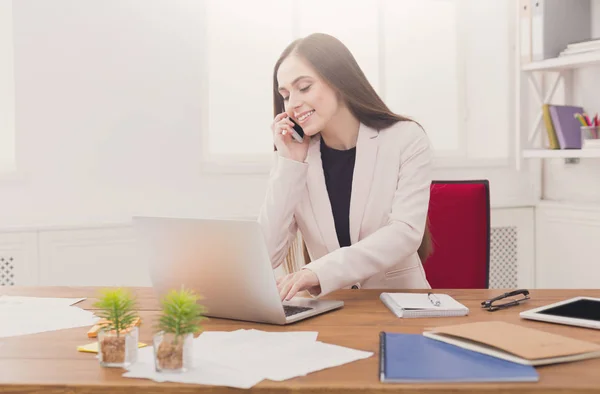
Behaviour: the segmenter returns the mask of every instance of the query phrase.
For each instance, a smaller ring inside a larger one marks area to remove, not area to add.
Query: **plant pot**
[[[121,332],[117,337],[116,331],[109,331],[102,329],[98,331],[98,356],[101,366],[106,367],[116,367],[127,368],[137,360],[138,342],[138,327],[134,327],[125,332]]]
[[[180,336],[169,333],[165,333],[161,331],[155,335],[153,340],[155,364],[156,371],[161,372],[184,372],[188,370],[192,367],[193,337],[192,333]]]

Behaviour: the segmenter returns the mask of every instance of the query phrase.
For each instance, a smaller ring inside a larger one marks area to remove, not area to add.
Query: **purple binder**
[[[574,106],[550,105],[550,113],[559,144],[561,149],[581,149],[582,147],[581,125],[574,115],[577,113],[584,113],[583,108]]]

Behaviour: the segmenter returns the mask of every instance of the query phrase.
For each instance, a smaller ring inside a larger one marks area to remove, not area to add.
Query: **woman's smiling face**
[[[340,106],[336,93],[315,71],[305,60],[295,54],[291,54],[281,64],[277,73],[278,89],[284,101],[284,107],[287,114],[297,122],[308,136],[312,136],[320,132],[337,112]]]

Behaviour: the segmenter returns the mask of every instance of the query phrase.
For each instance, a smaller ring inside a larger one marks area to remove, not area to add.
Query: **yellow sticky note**
[[[94,342],[89,344],[77,347],[77,350],[81,352],[96,353],[98,353],[98,342]],[[138,348],[141,348],[147,346],[147,344],[139,342],[138,343]]]

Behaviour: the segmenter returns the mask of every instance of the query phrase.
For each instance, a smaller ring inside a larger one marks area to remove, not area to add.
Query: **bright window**
[[[272,97],[272,70],[279,55],[291,40],[317,31],[332,34],[349,47],[371,83],[393,111],[419,121],[427,131],[437,155],[465,158],[508,158],[511,117],[512,50],[510,24],[512,1],[496,0],[483,2],[476,0],[351,0],[259,0],[252,2],[240,0],[207,0],[207,23],[208,103],[205,153],[208,161],[263,161],[272,151],[272,140],[269,126],[273,118]]]
[[[385,42],[385,100],[393,111],[417,120],[426,129],[435,150],[455,151],[460,149],[459,112],[461,107],[459,73],[459,57],[457,18],[457,7],[454,1],[412,0],[385,0],[384,7],[383,35]]]
[[[208,123],[208,151],[211,157],[235,155],[239,158],[263,154],[272,150],[272,138],[270,130],[270,124],[273,117],[272,74],[273,66],[281,51],[292,39],[292,5],[290,1],[274,0],[257,0],[251,1],[229,0],[206,0],[207,35],[208,89]]]

